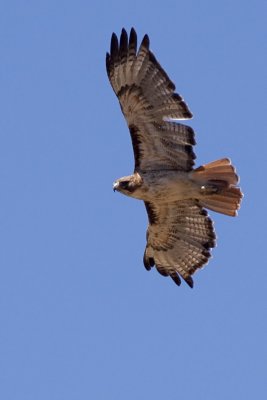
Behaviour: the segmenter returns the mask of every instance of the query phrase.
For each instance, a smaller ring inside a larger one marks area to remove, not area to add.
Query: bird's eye
[[[119,183],[121,184],[120,185],[122,189],[128,189],[129,183],[129,181],[123,181]]]

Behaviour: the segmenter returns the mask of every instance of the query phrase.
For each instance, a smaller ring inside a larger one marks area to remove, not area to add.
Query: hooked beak
[[[119,185],[119,183],[118,182],[114,182],[113,185],[113,191],[115,192],[117,189]]]

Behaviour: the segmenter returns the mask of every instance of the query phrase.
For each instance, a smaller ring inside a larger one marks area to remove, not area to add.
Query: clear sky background
[[[0,6],[0,398],[4,400],[120,400],[153,399],[184,400],[267,399],[267,345],[266,174],[266,121],[267,3],[263,1],[226,0],[222,1],[193,0],[181,1],[28,1],[1,1]],[[111,33],[135,27],[140,40],[145,33],[150,35],[152,49],[193,112],[194,118],[190,124],[197,132],[197,166],[228,155],[238,168],[245,197],[237,219],[212,213],[218,237],[218,245],[208,266],[194,276],[195,286],[192,291],[184,282],[179,289],[170,279],[161,277],[154,269],[148,273],[142,265],[147,218],[143,204],[111,191],[114,179],[133,172],[133,158],[130,137],[116,98],[109,84],[105,69],[105,54],[109,47]]]

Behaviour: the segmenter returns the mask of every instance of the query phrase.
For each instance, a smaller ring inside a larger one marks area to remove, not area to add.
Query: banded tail
[[[241,189],[237,186],[239,179],[238,175],[236,173],[235,169],[231,163],[231,159],[224,158],[205,165],[201,166],[193,171],[193,178],[203,186],[203,193],[199,198],[200,204],[204,207],[216,212],[231,216],[236,216],[243,196]]]

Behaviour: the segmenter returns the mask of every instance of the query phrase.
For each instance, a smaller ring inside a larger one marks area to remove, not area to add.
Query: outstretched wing
[[[194,272],[208,262],[209,257],[211,256],[210,249],[214,247],[216,238],[212,221],[209,217],[206,210],[199,205],[196,200],[186,200],[173,203],[157,205],[152,203],[145,203],[149,219],[149,224],[147,232],[147,244],[144,256],[144,265],[148,271],[155,265],[159,273],[165,276],[169,276],[174,280],[177,285],[181,285],[180,275],[187,283],[191,287],[193,287],[193,281],[192,276]]]
[[[175,92],[175,86],[149,49],[149,37],[145,35],[137,52],[137,36],[135,31],[132,27],[129,39],[126,30],[122,30],[119,44],[117,36],[113,33],[111,41],[110,53],[106,57],[106,64],[108,76],[113,89],[119,100],[122,111],[127,121],[131,136],[135,159],[135,171],[160,170],[177,170],[190,171],[194,163],[195,155],[192,149],[195,142],[193,129],[188,126],[174,122],[173,119],[190,119],[192,115],[182,97]]]

